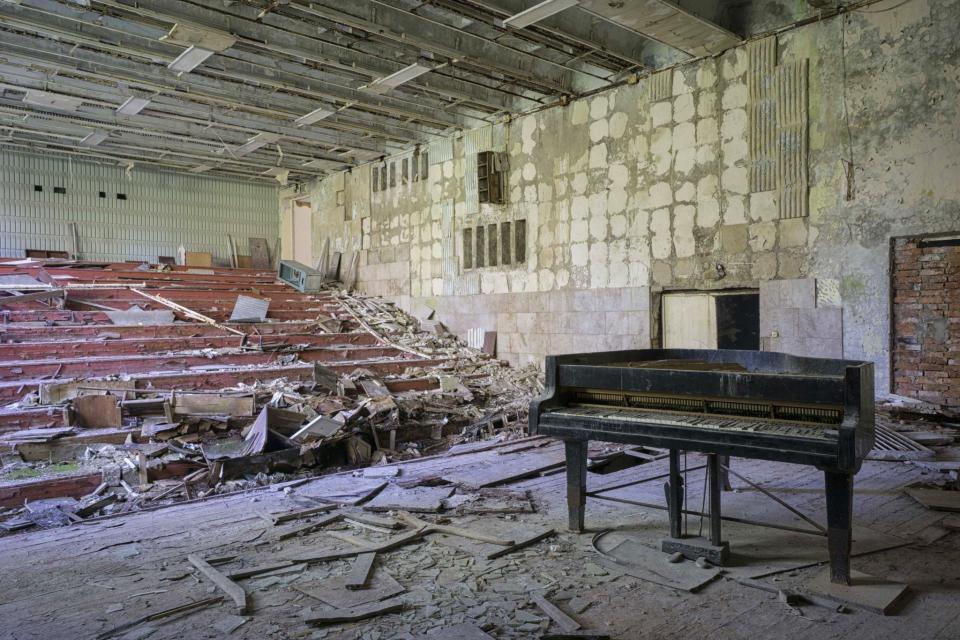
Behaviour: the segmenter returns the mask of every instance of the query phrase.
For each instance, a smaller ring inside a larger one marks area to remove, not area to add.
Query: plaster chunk
[[[626,189],[614,188],[608,192],[607,212],[611,214],[619,213],[623,212],[626,208],[628,200],[628,195]]]
[[[606,214],[607,196],[605,192],[600,192],[589,195],[589,210],[591,216],[603,216]]]
[[[443,163],[443,175],[445,179],[449,179],[454,177],[454,163],[451,159]]]
[[[750,246],[753,251],[764,251],[771,250],[775,247],[776,241],[777,228],[775,224],[771,222],[763,222],[749,225],[749,242]]]
[[[728,85],[726,89],[722,94],[721,105],[724,110],[736,109],[741,108],[746,106],[748,95],[746,83],[741,82]]]
[[[784,219],[779,222],[780,247],[802,247],[806,245],[807,241],[807,230],[808,220],[805,218],[795,218],[791,219]]]
[[[777,258],[775,252],[765,252],[753,255],[752,268],[752,277],[760,281],[770,280],[775,278],[777,270]]]
[[[524,188],[524,202],[530,203],[537,202],[537,189],[536,185],[529,185]]]
[[[627,166],[621,163],[614,163],[616,164],[611,164],[608,170],[608,177],[611,188],[625,188],[629,181],[629,170]]]
[[[539,201],[544,202],[548,202],[552,201],[553,197],[553,188],[547,183],[539,183],[537,186],[538,193],[538,197]]]
[[[510,202],[519,202],[521,199],[523,190],[518,186],[511,188],[510,197]]]
[[[719,181],[716,175],[711,174],[705,176],[698,181],[697,186],[697,197],[698,201],[703,201],[714,198],[718,195],[719,187]]]
[[[609,106],[609,102],[607,96],[601,95],[590,101],[590,118],[596,120],[606,117]]]
[[[571,223],[570,228],[570,238],[571,242],[584,242],[588,239],[589,231],[589,222],[585,219],[583,220],[577,220]]]
[[[558,222],[554,230],[556,242],[559,245],[567,245],[570,241],[570,224],[566,222]]]
[[[609,127],[607,119],[600,119],[592,122],[589,128],[589,134],[591,141],[595,143],[599,142],[609,135]]]
[[[652,213],[651,218],[650,229],[652,234],[651,243],[651,250],[654,258],[665,259],[671,255],[672,251],[672,241],[670,229],[671,224],[669,207],[657,210]]]
[[[612,114],[609,121],[609,136],[614,139],[620,139],[625,134],[629,119],[627,114],[623,112],[617,112]]]
[[[685,93],[676,97],[673,104],[673,118],[675,122],[679,123],[691,120],[695,114],[694,96],[690,93]]]
[[[690,149],[694,149],[696,145],[696,128],[694,124],[688,122],[677,125],[673,129],[673,150]]]
[[[580,172],[575,175],[571,184],[572,189],[575,194],[582,194],[585,192],[588,185],[588,178],[585,172]]]
[[[693,169],[696,163],[696,150],[693,148],[686,148],[678,151],[676,154],[674,166],[675,170],[680,173],[688,173]]]
[[[671,186],[668,182],[660,182],[650,187],[649,192],[649,206],[656,208],[668,206],[673,203],[673,194]]]
[[[716,69],[716,65],[715,61],[711,59],[702,61],[697,70],[696,77],[696,84],[701,89],[707,89],[711,88],[715,85],[717,80]]]
[[[590,219],[589,227],[590,225],[590,235],[592,240],[605,240],[607,236],[608,228],[607,220],[605,216],[595,216]]]
[[[610,217],[610,232],[613,237],[617,238],[621,238],[625,235],[627,228],[627,219],[625,215],[617,214]]]
[[[584,219],[588,217],[589,213],[589,199],[585,196],[575,196],[571,202],[571,217],[575,220]]]
[[[532,153],[537,143],[536,138],[537,124],[536,115],[523,117],[521,125],[521,130],[522,152],[526,154]]]
[[[571,123],[574,125],[582,125],[588,123],[590,107],[586,100],[578,100],[571,105]]]
[[[568,270],[564,269],[560,269],[556,271],[555,278],[555,283],[557,288],[561,288],[566,287],[569,282],[570,275]]]
[[[665,100],[653,104],[650,109],[651,123],[652,127],[659,127],[671,123],[672,119],[672,105],[670,101]]]
[[[696,187],[692,182],[686,181],[675,191],[675,200],[678,202],[693,202],[696,198],[696,194],[697,192]]]
[[[739,138],[724,142],[721,146],[721,150],[724,166],[729,167],[733,166],[747,159],[749,150],[746,138]]]
[[[660,153],[665,151],[669,151],[672,147],[673,130],[669,127],[662,127],[655,130],[654,131],[651,136],[650,149],[652,153]]]
[[[744,196],[730,195],[728,194],[726,198],[726,206],[723,215],[723,220],[725,224],[741,224],[747,222],[746,199]]]
[[[697,114],[701,117],[714,117],[717,111],[717,97],[715,93],[705,91],[698,94],[697,99]]]
[[[570,245],[571,259],[571,265],[581,267],[587,265],[589,256],[589,252],[588,245],[584,242],[582,242]]]
[[[779,218],[778,194],[773,190],[770,191],[751,193],[749,197],[750,199],[750,216],[753,221],[772,221]]]
[[[607,147],[605,143],[600,143],[591,147],[589,165],[590,168],[605,168],[607,165]]]
[[[696,247],[693,232],[694,222],[696,214],[696,208],[689,205],[681,205],[674,208],[674,243],[677,257],[688,257],[694,255]]]
[[[545,269],[543,269],[538,272],[538,276],[541,290],[548,291],[555,288],[555,280],[553,272]]]
[[[732,80],[738,78],[746,73],[748,64],[748,57],[745,47],[737,47],[723,55],[722,72],[723,79]]]
[[[649,267],[646,262],[636,260],[629,263],[629,280],[628,284],[631,286],[648,286],[650,277]]]
[[[715,198],[710,199],[697,202],[697,225],[702,228],[712,228],[720,221],[720,208],[719,201]]]
[[[740,167],[732,167],[723,171],[721,178],[721,183],[725,191],[737,194],[745,194],[749,192],[748,179],[748,173],[746,168]]]
[[[747,133],[747,115],[745,109],[734,109],[723,113],[720,131],[722,141],[728,141],[738,139],[746,139]]]
[[[717,160],[717,155],[715,147],[716,146],[708,145],[697,146],[696,153],[696,164],[702,167],[707,166],[713,167]]]
[[[719,141],[719,127],[715,118],[704,118],[696,123],[696,137],[698,145],[711,144],[715,143]]]
[[[537,170],[535,165],[531,162],[527,162],[524,166],[522,170],[522,175],[524,180],[528,181],[532,181],[536,178],[537,174]]]
[[[672,76],[673,84],[672,90],[674,95],[678,95],[688,93],[693,90],[690,81],[693,74],[692,70],[689,68],[681,68],[679,67],[674,69]]]

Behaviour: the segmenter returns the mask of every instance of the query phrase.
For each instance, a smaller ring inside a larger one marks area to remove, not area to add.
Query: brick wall
[[[894,393],[952,407],[960,406],[960,246],[922,246],[918,238],[899,238],[894,243],[893,285],[894,349],[893,353]]]

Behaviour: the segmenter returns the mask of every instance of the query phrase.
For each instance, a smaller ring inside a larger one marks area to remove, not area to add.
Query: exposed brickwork
[[[960,246],[919,246],[919,239],[896,239],[894,249],[893,283],[894,349],[893,360],[895,393],[953,407],[960,406]]]

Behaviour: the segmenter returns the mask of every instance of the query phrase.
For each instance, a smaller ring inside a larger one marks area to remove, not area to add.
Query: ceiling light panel
[[[383,93],[409,81],[432,70],[431,68],[414,63],[408,66],[382,78],[377,79],[361,88],[374,93]]]
[[[174,60],[167,66],[171,70],[180,73],[190,72],[202,63],[215,52],[195,46],[191,46],[185,50]]]
[[[547,18],[569,8],[579,4],[581,0],[547,0],[542,2],[503,20],[504,26],[515,28],[523,28]]]
[[[146,106],[150,104],[150,100],[133,96],[125,101],[121,106],[116,109],[117,113],[127,115],[135,115],[141,112]]]
[[[242,145],[233,149],[233,155],[240,156],[246,155],[264,146],[275,142],[279,140],[279,136],[275,134],[260,133],[250,139]]]
[[[106,132],[96,131],[89,134],[80,141],[80,146],[87,147],[93,147],[98,145],[109,137]]]
[[[172,27],[167,35],[163,36],[161,40],[187,46],[193,46],[213,52],[221,52],[233,46],[237,39],[228,33],[188,24],[178,23]]]
[[[324,108],[319,108],[298,118],[294,121],[297,126],[303,126],[311,124],[324,119],[334,114],[334,111]]]
[[[82,104],[82,99],[75,97],[35,90],[27,90],[23,102],[29,105],[65,111],[77,111]]]

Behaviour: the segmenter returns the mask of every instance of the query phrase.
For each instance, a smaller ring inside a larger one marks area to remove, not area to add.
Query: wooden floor
[[[238,556],[228,567],[252,566],[350,545],[321,532],[276,543],[262,515],[297,508],[291,496],[271,488],[76,526],[0,538],[0,638],[308,638],[411,638],[448,623],[476,622],[494,638],[538,638],[547,620],[528,602],[530,593],[544,593],[569,610],[588,604],[576,617],[585,628],[602,630],[615,638],[789,638],[954,639],[960,635],[960,533],[945,533],[936,526],[945,514],[928,511],[903,494],[901,487],[924,478],[921,468],[893,462],[867,462],[857,478],[855,506],[858,540],[897,547],[853,558],[856,570],[910,584],[910,593],[895,614],[887,617],[859,610],[842,613],[824,606],[787,607],[772,594],[740,585],[731,578],[751,571],[750,560],[695,593],[677,591],[606,569],[590,544],[594,533],[614,526],[653,547],[667,530],[663,511],[597,501],[588,503],[588,534],[574,535],[561,530],[565,519],[564,475],[559,472],[514,483],[510,488],[531,490],[539,513],[475,517],[452,522],[503,537],[535,526],[556,525],[560,535],[494,561],[460,552],[436,536],[382,555],[377,571],[387,571],[407,589],[405,610],[362,623],[313,628],[300,621],[304,608],[324,608],[295,587],[349,571],[350,560],[339,560],[288,573],[241,581],[252,603],[244,624],[228,635],[224,630],[239,622],[229,601],[110,635],[109,631],[148,614],[219,594],[208,581],[193,572],[186,555]],[[823,521],[822,475],[812,468],[735,459],[735,470],[818,521]],[[734,551],[746,549],[758,536],[778,549],[786,570],[762,579],[777,588],[798,588],[821,568],[788,568],[822,552],[824,538],[776,530],[732,525],[724,529]],[[558,455],[560,446],[554,445],[503,455],[496,449],[407,463],[398,479],[406,484],[452,474],[464,475]],[[804,522],[742,481],[732,480],[736,491],[724,495],[725,515],[805,528]],[[666,462],[661,460],[606,475],[590,475],[591,490],[666,473]],[[663,503],[662,479],[612,493],[633,500]],[[699,506],[702,470],[689,473],[687,505]],[[293,489],[293,494],[322,491],[323,480]],[[352,534],[374,540],[381,535],[354,529]],[[699,520],[689,520],[691,530],[699,529]]]

